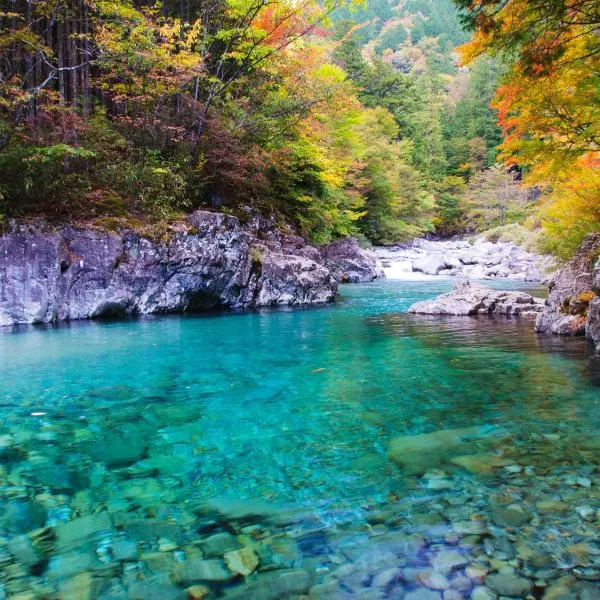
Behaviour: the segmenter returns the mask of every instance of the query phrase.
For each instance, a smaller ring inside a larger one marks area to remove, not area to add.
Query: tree
[[[469,228],[481,231],[497,226],[502,226],[506,224],[523,218],[528,198],[527,189],[523,187],[513,173],[508,171],[499,164],[474,175],[470,180],[466,190],[465,201]]]

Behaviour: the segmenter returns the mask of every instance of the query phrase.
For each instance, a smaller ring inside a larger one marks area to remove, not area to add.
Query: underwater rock
[[[224,559],[229,569],[234,573],[246,576],[250,575],[257,567],[259,563],[258,558],[255,553],[251,548],[247,547],[246,548],[231,551],[224,554]]]
[[[462,429],[440,430],[430,433],[398,437],[390,441],[388,452],[389,457],[401,466],[413,473],[423,473],[430,468],[435,467],[451,458],[451,453],[460,450],[466,443],[470,439],[481,437],[481,431],[479,427],[471,427]]]
[[[499,594],[512,597],[521,598],[525,596],[530,590],[532,586],[532,582],[528,579],[511,573],[498,573],[487,576],[486,580],[486,585]]]
[[[232,579],[236,576],[226,569],[221,561],[217,559],[192,558],[176,564],[173,574],[173,580],[178,583],[187,584],[191,584],[199,581],[218,582],[224,582]]]

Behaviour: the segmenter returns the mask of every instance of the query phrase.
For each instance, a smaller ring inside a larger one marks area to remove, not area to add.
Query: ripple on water
[[[600,397],[598,360],[582,340],[534,336],[529,322],[482,318],[435,318],[404,314],[409,304],[447,290],[451,282],[387,282],[343,288],[342,302],[332,308],[77,324],[54,328],[38,328],[0,336],[0,404],[3,418],[0,433],[0,598],[287,598],[309,593],[314,598],[403,598],[410,600],[511,597],[600,598],[600,545],[598,539],[600,499]]]

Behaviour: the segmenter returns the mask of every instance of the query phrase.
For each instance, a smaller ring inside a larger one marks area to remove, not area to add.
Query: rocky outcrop
[[[333,301],[337,288],[337,281],[323,264],[319,250],[306,244],[301,238],[283,234],[273,227],[262,230],[259,238],[256,222],[243,226],[236,217],[199,210],[188,217],[188,223],[166,241],[155,241],[130,230],[117,233],[67,226],[56,229],[42,223],[35,225],[13,225],[0,239],[0,325],[53,322],[65,320],[112,316],[181,312],[214,307],[249,307],[318,304]]]
[[[522,292],[494,290],[486,287],[473,285],[467,281],[459,281],[453,290],[434,299],[415,303],[408,309],[409,313],[419,314],[464,316],[480,314],[514,316],[534,316],[542,310],[544,301]]]
[[[544,310],[538,317],[536,323],[536,332],[564,335],[585,335],[600,346],[600,280],[600,233],[588,235],[573,258],[556,273],[549,285],[550,291]]]
[[[349,237],[338,240],[320,248],[324,263],[338,281],[345,283],[370,282],[379,278],[385,277],[381,264],[374,253],[360,247],[357,239]]]
[[[395,278],[410,278],[411,273],[452,277],[456,276],[471,279],[484,279],[507,278],[526,281],[542,281],[547,277],[546,273],[554,267],[551,257],[543,257],[532,254],[512,243],[499,242],[494,243],[483,240],[476,240],[472,243],[465,240],[432,241],[423,239],[417,239],[401,246],[374,249],[382,263],[387,277]]]

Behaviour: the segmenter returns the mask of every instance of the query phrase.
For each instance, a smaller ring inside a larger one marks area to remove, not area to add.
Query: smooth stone
[[[250,575],[258,566],[259,562],[257,555],[251,548],[246,547],[239,550],[235,550],[225,553],[224,559],[230,571],[234,573],[246,576]]]
[[[470,439],[476,438],[481,435],[479,426],[462,429],[439,430],[429,433],[398,437],[391,440],[388,454],[390,458],[410,472],[421,473],[425,472],[430,468],[434,467],[449,459],[448,453],[461,447]]]
[[[484,580],[488,573],[488,569],[484,567],[477,565],[467,565],[465,572],[466,576],[477,583],[482,583]]]
[[[185,590],[190,600],[201,600],[210,594],[210,590],[208,587],[201,585],[194,585],[189,587]]]
[[[377,574],[374,578],[372,582],[372,586],[379,588],[386,588],[396,582],[402,580],[402,570],[397,567],[393,567],[384,570]]]
[[[467,521],[460,521],[452,524],[452,528],[456,533],[464,535],[481,535],[487,533],[488,531],[487,525],[483,521],[479,520],[471,520]]]
[[[441,600],[442,597],[439,592],[422,588],[413,591],[407,592],[403,600]]]
[[[138,555],[137,544],[131,541],[125,540],[119,540],[112,544],[112,553],[116,560],[124,561],[131,560],[136,560]]]
[[[578,596],[577,592],[572,589],[571,585],[562,583],[560,582],[550,586],[545,590],[542,600],[577,600]]]
[[[306,571],[298,570],[288,570],[284,571],[277,571],[261,574],[250,583],[225,590],[225,597],[229,600],[276,600],[306,594],[310,588],[312,583],[312,578]]]
[[[68,578],[91,569],[95,561],[94,557],[88,553],[69,553],[65,554],[61,553],[50,558],[46,575],[50,579],[61,579]]]
[[[187,600],[188,597],[185,591],[169,582],[167,577],[162,576],[154,576],[144,580],[134,582],[129,586],[127,594],[127,600]]]
[[[468,560],[461,554],[457,551],[452,550],[448,551],[443,551],[439,553],[430,560],[431,564],[436,571],[446,574],[454,569],[468,564]]]
[[[112,523],[108,512],[106,511],[82,517],[56,525],[55,530],[57,538],[57,549],[60,553],[67,549],[71,549],[86,542],[92,535],[105,531],[110,531],[112,527]]]
[[[137,432],[128,430],[120,435],[114,434],[109,434],[105,437],[96,441],[88,446],[88,451],[93,460],[103,463],[109,468],[129,465],[142,459],[146,451],[147,445],[143,437]]]
[[[473,586],[471,581],[467,576],[458,575],[452,579],[450,583],[452,588],[458,591],[466,593],[471,590]]]
[[[20,535],[8,541],[7,549],[17,562],[30,567],[40,562],[41,557],[33,546],[29,537],[24,535]]]
[[[464,598],[462,594],[458,591],[456,590],[450,589],[443,592],[443,600],[464,600]]]
[[[507,528],[517,528],[529,522],[531,518],[525,511],[515,508],[494,507],[491,512],[491,519],[493,523],[500,527]]]
[[[478,454],[476,455],[464,455],[455,457],[450,459],[451,463],[475,474],[481,474],[492,473],[496,469],[505,466],[509,462],[505,459],[494,455]]]
[[[240,545],[236,538],[232,535],[228,533],[219,533],[206,538],[201,545],[203,551],[207,556],[212,557],[222,556],[227,552],[238,549]]]
[[[428,570],[420,572],[417,576],[417,579],[424,585],[429,588],[435,590],[444,590],[450,588],[450,582],[443,574],[438,572],[434,570]]]
[[[86,572],[87,573],[81,573],[59,585],[59,589],[60,597],[71,600],[90,600],[95,597],[94,581],[91,574]]]
[[[498,596],[494,591],[487,587],[483,586],[479,586],[474,588],[471,594],[471,600],[497,600]]]
[[[557,501],[541,501],[536,503],[536,507],[538,511],[542,514],[563,513],[569,509],[569,505],[563,502]]]
[[[486,579],[486,585],[498,593],[502,595],[510,596],[520,598],[530,591],[532,584],[530,580],[511,573],[497,573],[488,576]]]
[[[231,573],[225,568],[220,560],[214,559],[193,558],[176,564],[173,574],[173,580],[178,583],[189,584],[199,581],[210,581],[219,582],[228,581],[236,576]]]

